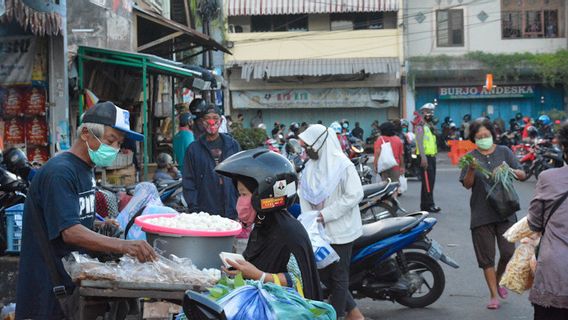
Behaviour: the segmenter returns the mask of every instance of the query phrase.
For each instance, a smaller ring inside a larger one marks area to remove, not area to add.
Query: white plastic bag
[[[402,193],[406,192],[408,188],[407,179],[404,175],[402,175],[399,177],[399,181],[400,185],[399,188],[399,192]]]
[[[378,172],[381,173],[394,167],[398,165],[398,164],[394,156],[393,150],[390,142],[385,142],[383,138],[383,143],[381,146],[381,152],[378,160],[377,169]]]
[[[317,211],[310,211],[306,212],[302,212],[298,218],[308,233],[312,246],[315,257],[317,268],[322,269],[336,262],[340,259],[335,250],[331,247],[329,239],[325,233],[323,225],[316,220],[320,212]]]

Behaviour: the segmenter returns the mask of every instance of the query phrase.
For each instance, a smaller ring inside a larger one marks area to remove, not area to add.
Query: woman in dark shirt
[[[473,190],[470,201],[471,213],[471,221],[470,226],[474,248],[479,267],[483,269],[485,278],[490,292],[490,300],[487,306],[488,309],[498,309],[500,305],[497,294],[503,299],[507,298],[508,293],[506,289],[497,286],[508,262],[514,253],[515,245],[505,240],[502,234],[517,221],[516,214],[512,215],[506,219],[502,219],[498,213],[488,204],[485,183],[492,183],[476,169],[478,165],[492,172],[496,168],[504,162],[512,168],[517,179],[521,180],[525,179],[525,174],[511,150],[503,146],[499,146],[494,143],[496,136],[494,129],[490,121],[485,118],[479,118],[471,125],[469,139],[477,144],[477,149],[469,153],[476,159],[475,164],[462,170],[460,180],[465,188]],[[500,257],[497,270],[495,270],[495,242],[499,248]]]

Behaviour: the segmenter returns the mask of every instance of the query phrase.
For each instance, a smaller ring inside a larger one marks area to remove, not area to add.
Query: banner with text
[[[529,98],[534,97],[535,87],[532,85],[512,85],[510,86],[497,86],[489,91],[485,88],[481,86],[455,87],[442,87],[438,88],[439,100],[468,99],[499,98]]]
[[[328,88],[324,89],[305,89],[242,91],[232,91],[232,104],[235,109],[269,109],[330,108],[383,108],[398,107],[399,99],[399,94],[398,89],[364,88],[343,88],[339,89]]]
[[[14,37],[0,37],[0,85],[30,84],[32,79],[32,72],[34,64],[34,60],[36,47],[36,42],[34,36],[18,36]]]

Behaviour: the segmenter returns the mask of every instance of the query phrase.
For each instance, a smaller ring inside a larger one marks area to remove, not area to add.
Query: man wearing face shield
[[[420,114],[415,121],[416,122],[414,128],[416,137],[417,153],[420,156],[421,162],[420,161],[422,183],[421,192],[421,210],[436,213],[442,210],[435,205],[433,196],[436,173],[436,165],[437,145],[435,131],[435,126],[433,123],[435,106],[431,103],[427,103],[420,108]]]
[[[70,150],[51,159],[36,173],[30,187],[25,204],[18,282],[16,319],[64,319],[64,314],[56,298],[65,298],[76,289],[71,279],[63,267],[61,258],[73,251],[79,250],[93,252],[127,254],[136,257],[141,261],[155,260],[156,255],[151,246],[145,241],[122,240],[105,236],[92,230],[96,227],[101,227],[95,223],[95,181],[93,167],[111,165],[118,154],[120,145],[125,137],[139,141],[143,140],[143,135],[129,130],[129,112],[116,106],[111,102],[101,102],[90,108],[82,118],[82,123],[77,131],[77,138]],[[74,319],[73,315],[66,315]]]
[[[184,158],[183,179],[183,195],[190,211],[195,212],[203,211],[213,214],[233,219],[238,216],[235,208],[237,198],[236,190],[230,178],[219,175],[214,171],[215,167],[225,159],[240,151],[240,147],[237,141],[227,134],[219,133],[221,122],[221,116],[218,109],[214,105],[210,105],[203,112],[199,120],[205,133],[188,147]]]
[[[340,261],[320,270],[320,277],[322,281],[331,291],[330,303],[336,311],[338,317],[344,317],[348,319],[364,319],[349,291],[349,270],[353,243],[362,233],[362,224],[358,205],[363,197],[363,190],[360,179],[354,166],[341,149],[337,136],[334,130],[318,124],[308,126],[307,130],[303,132],[299,136],[309,158],[302,173],[299,190],[300,203],[302,212],[319,211],[318,221],[323,223],[327,235],[331,240],[331,245],[340,257]]]

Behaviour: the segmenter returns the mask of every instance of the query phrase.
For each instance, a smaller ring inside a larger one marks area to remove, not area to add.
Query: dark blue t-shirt
[[[51,159],[41,168],[32,181],[24,209],[22,239],[17,290],[16,319],[62,319],[62,314],[59,305],[52,291],[53,286],[47,266],[44,260],[39,243],[37,228],[31,216],[37,214],[41,215],[56,256],[55,261],[61,275],[70,290],[73,286],[70,278],[64,269],[60,258],[77,249],[64,243],[61,235],[62,231],[76,224],[81,224],[89,229],[93,228],[95,216],[95,182],[93,174],[93,168],[70,152],[66,152]]]

